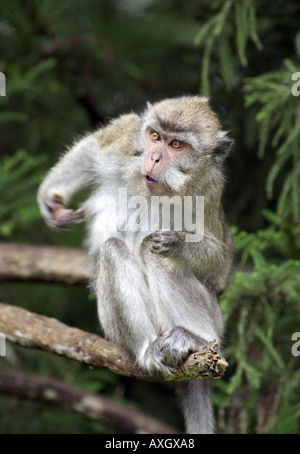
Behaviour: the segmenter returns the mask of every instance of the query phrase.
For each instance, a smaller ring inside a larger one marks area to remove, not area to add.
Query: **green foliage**
[[[202,62],[201,83],[201,92],[206,95],[210,95],[210,82],[209,78],[211,58],[212,51],[215,50],[220,63],[220,71],[225,85],[227,89],[232,89],[235,77],[237,66],[234,61],[232,43],[233,39],[235,42],[235,48],[242,66],[246,67],[248,63],[246,53],[247,45],[250,38],[253,41],[258,49],[262,49],[262,45],[259,39],[257,29],[255,7],[255,0],[227,0],[213,2],[213,10],[216,11],[199,30],[195,37],[194,42],[197,46],[203,45],[204,49]]]
[[[233,234],[236,253],[239,258],[239,269],[233,274],[230,284],[221,301],[226,327],[231,340],[224,350],[230,362],[228,384],[219,386],[224,394],[226,404],[232,411],[235,406],[233,398],[241,393],[241,389],[249,391],[240,397],[243,402],[243,416],[247,422],[246,427],[239,427],[242,412],[236,412],[235,431],[248,432],[254,431],[283,433],[286,428],[285,422],[278,417],[286,406],[291,410],[290,423],[294,431],[299,431],[299,407],[300,391],[289,384],[300,378],[297,358],[292,355],[292,335],[300,326],[300,310],[299,303],[300,283],[299,279],[300,269],[300,260],[292,259],[281,260],[288,252],[291,237],[291,233],[286,225],[282,225],[280,218],[267,211],[267,217],[275,218],[276,224],[252,234],[233,228]],[[278,383],[278,402],[269,414],[267,404],[264,400],[272,388],[272,384]],[[260,421],[259,416],[253,409],[260,409],[261,413],[266,413],[264,419]],[[227,432],[231,430],[229,422]],[[299,258],[299,251],[294,253]]]
[[[300,205],[299,194],[300,172],[300,118],[299,99],[292,95],[292,87],[291,76],[297,72],[297,63],[285,58],[282,69],[270,72],[251,78],[246,79],[245,87],[247,91],[245,99],[246,107],[256,104],[261,105],[256,117],[260,125],[258,155],[262,159],[269,143],[276,149],[276,155],[266,180],[267,197],[272,198],[275,184],[283,170],[285,170],[281,191],[278,195],[277,209],[279,214],[285,218],[289,218],[298,222],[300,221]],[[298,57],[298,68],[300,62]]]
[[[23,230],[29,229],[31,223],[40,217],[36,201],[36,189],[41,180],[41,173],[39,168],[44,161],[46,156],[42,155],[37,158],[31,157],[27,151],[20,149],[11,157],[2,158],[0,161],[0,191],[1,195],[0,216],[1,221],[0,226],[0,239],[10,238],[14,235]]]
[[[236,145],[228,164],[228,179],[224,201],[227,215],[233,230],[236,252],[235,269],[228,289],[222,297],[221,303],[226,325],[225,350],[230,366],[224,380],[215,381],[219,429],[223,432],[258,432],[291,433],[300,431],[299,360],[291,354],[291,334],[300,330],[299,309],[300,207],[299,199],[300,149],[299,97],[292,96],[292,75],[300,70],[299,0],[260,0],[163,0],[85,0],[33,0],[29,2],[0,0],[0,71],[6,75],[6,97],[0,97],[0,131],[1,139],[0,162],[0,238],[6,241],[26,241],[80,246],[81,240],[80,226],[66,234],[49,231],[40,219],[36,202],[36,191],[42,176],[63,150],[75,137],[124,112],[142,108],[147,101],[190,93],[209,94],[211,103]],[[172,398],[145,383],[129,383],[104,371],[87,371],[69,362],[12,347],[10,366],[59,378],[80,387],[120,398],[162,418],[162,406],[167,420],[182,428]],[[53,316],[91,332],[99,330],[94,304],[89,305],[87,294],[80,289],[36,285],[26,286],[5,283],[1,285],[0,300]],[[11,402],[2,397],[0,417],[2,430],[12,433],[86,432],[98,433],[108,428],[31,404],[18,404],[18,412],[11,418]]]

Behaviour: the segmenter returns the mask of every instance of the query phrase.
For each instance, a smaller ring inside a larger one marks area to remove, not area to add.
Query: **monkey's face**
[[[150,189],[151,193],[165,193],[167,189],[172,192],[177,190],[181,187],[185,180],[184,175],[185,171],[188,171],[191,163],[191,157],[192,149],[190,145],[174,134],[169,134],[161,128],[148,128],[146,132],[146,151],[143,163],[143,172],[146,186]]]
[[[141,148],[143,152],[143,164],[142,171],[145,185],[152,194],[180,193],[184,194],[188,185],[196,183],[199,189],[206,178],[210,179],[210,172],[225,159],[220,160],[220,155],[225,155],[225,135],[215,114],[209,107],[206,98],[198,97],[184,97],[176,99],[168,99],[149,107],[143,115],[140,139]]]

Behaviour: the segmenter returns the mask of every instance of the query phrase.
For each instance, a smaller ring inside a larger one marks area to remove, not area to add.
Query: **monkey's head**
[[[143,153],[143,166],[142,170],[146,185],[152,194],[173,193],[184,193],[189,185],[196,181],[198,188],[202,186],[201,179],[205,183],[216,170],[220,170],[227,154],[231,147],[232,140],[226,137],[226,132],[222,131],[221,125],[215,114],[208,105],[208,98],[199,96],[188,96],[179,98],[169,99],[148,106],[142,117],[140,136],[140,149]]]

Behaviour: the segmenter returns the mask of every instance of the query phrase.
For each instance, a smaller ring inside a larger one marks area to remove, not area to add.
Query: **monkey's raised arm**
[[[67,205],[74,194],[84,187],[91,183],[93,176],[92,168],[96,153],[100,150],[99,143],[94,135],[89,135],[78,142],[71,148],[50,171],[40,186],[38,193],[38,203],[43,217],[48,225],[57,228],[66,228],[76,222],[80,222],[83,217],[83,209],[73,210],[67,209],[62,205]]]

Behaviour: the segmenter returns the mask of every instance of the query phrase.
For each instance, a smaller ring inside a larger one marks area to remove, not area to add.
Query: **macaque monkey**
[[[64,155],[49,173],[39,188],[38,201],[42,215],[49,225],[56,228],[66,228],[85,217],[88,233],[87,243],[91,262],[91,282],[96,292],[99,319],[107,337],[127,350],[138,366],[149,372],[160,372],[168,376],[192,351],[198,351],[215,338],[221,344],[223,328],[222,316],[218,303],[218,295],[225,290],[230,274],[232,258],[232,242],[221,204],[224,181],[223,164],[232,144],[209,105],[206,96],[185,96],[179,98],[169,99],[147,106],[143,113],[123,115],[79,141]],[[181,398],[187,434],[213,433],[213,413],[211,401],[211,379],[181,382]],[[188,210],[175,213],[179,207],[173,201],[184,202],[187,195],[192,202],[189,214],[203,224],[202,234],[188,231],[183,222],[178,226]],[[91,197],[76,211],[65,209],[74,194],[85,186],[91,188]],[[170,201],[170,215],[167,223],[160,205],[150,203],[161,199]],[[204,200],[204,213],[199,221],[196,198]]]

